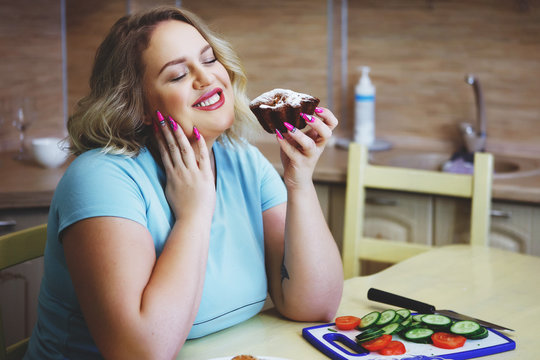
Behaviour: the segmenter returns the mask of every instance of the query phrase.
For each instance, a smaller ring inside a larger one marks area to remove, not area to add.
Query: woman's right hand
[[[208,212],[207,216],[212,217],[215,205],[215,181],[211,166],[211,160],[205,140],[195,127],[193,128],[194,144],[190,142],[183,130],[170,116],[165,120],[158,110],[155,130],[156,136],[167,179],[165,194],[177,220],[195,214],[199,211]]]

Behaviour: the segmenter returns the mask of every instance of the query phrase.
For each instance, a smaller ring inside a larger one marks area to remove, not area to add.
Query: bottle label
[[[371,101],[375,101],[375,95],[364,95],[356,94],[355,97],[355,101],[360,101],[364,102]]]

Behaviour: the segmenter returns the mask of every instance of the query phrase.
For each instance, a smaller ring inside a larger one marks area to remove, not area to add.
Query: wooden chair
[[[43,256],[44,252],[47,235],[47,226],[45,224],[18,231],[0,236],[0,271],[23,262]],[[26,351],[28,344],[28,338],[22,340],[10,346],[6,346],[4,335],[4,325],[2,319],[1,308],[0,310],[0,360],[8,360],[21,359]]]
[[[380,239],[367,238],[363,236],[364,209],[366,188],[390,190],[419,193],[423,193],[471,199],[471,215],[470,244],[487,246],[489,238],[491,199],[491,191],[493,168],[493,155],[486,153],[476,153],[474,159],[474,175],[469,175],[374,165],[368,163],[368,152],[365,146],[352,142],[349,147],[348,168],[345,209],[344,229],[342,255],[345,279],[360,275],[360,260],[368,260],[389,263],[396,263],[429,249],[429,245],[417,244]]]

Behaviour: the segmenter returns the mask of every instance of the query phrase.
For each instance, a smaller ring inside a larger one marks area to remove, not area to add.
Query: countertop
[[[13,160],[13,152],[0,152],[0,209],[38,207],[45,207],[49,205],[55,188],[67,167],[69,161],[60,168],[52,169],[43,169],[31,161],[21,162]],[[540,204],[540,167],[531,171],[517,172],[514,177],[507,174],[495,175],[493,186],[493,198],[499,200],[505,200]],[[336,147],[328,147],[323,153],[314,174],[314,179],[319,182],[344,184],[346,180],[347,166],[347,150]],[[276,143],[269,141],[256,144],[262,152],[277,169],[281,174],[282,170],[279,153],[279,149]],[[378,153],[374,153],[375,160],[381,162],[390,161],[384,159],[398,159],[397,155],[405,153],[414,155],[414,150],[392,149]],[[536,160],[540,165],[540,160]]]

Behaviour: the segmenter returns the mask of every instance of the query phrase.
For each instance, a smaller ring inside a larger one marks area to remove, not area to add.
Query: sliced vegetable
[[[407,319],[410,318],[411,314],[411,312],[407,309],[400,309],[395,312],[398,314],[402,317],[402,321]]]
[[[483,328],[477,323],[473,321],[465,320],[463,321],[458,321],[453,324],[450,328],[451,333],[468,337],[477,335],[483,332]]]
[[[479,333],[475,335],[470,335],[466,337],[469,339],[474,340],[478,340],[483,339],[488,337],[489,333],[489,332],[486,327],[482,327],[482,332]]]
[[[396,311],[389,309],[391,310],[386,310],[381,313],[380,317],[376,323],[377,326],[383,326],[392,323],[396,317],[397,316]]]
[[[359,328],[362,329],[366,329],[376,324],[376,323],[379,319],[381,315],[379,312],[375,311],[372,312],[362,317],[360,323]]]
[[[422,316],[421,321],[429,327],[435,329],[447,329],[452,323],[451,319],[445,316],[436,314],[429,314]]]
[[[464,336],[457,335],[444,332],[437,332],[432,335],[431,338],[434,346],[445,349],[453,349],[461,347],[465,344],[466,340]]]
[[[413,323],[413,320],[411,316],[408,317],[408,318],[404,320],[400,323],[403,327],[407,327]]]
[[[401,324],[397,323],[392,323],[380,328],[385,332],[383,333],[391,335],[397,333],[403,329],[403,327]]]
[[[398,341],[390,341],[385,347],[378,351],[381,355],[398,355],[405,354],[406,350],[405,346],[402,342]]]
[[[356,339],[358,343],[360,343],[374,339],[380,337],[380,336],[385,334],[384,330],[377,328],[372,327],[361,333],[356,336]]]
[[[370,341],[364,342],[360,345],[364,348],[369,351],[377,351],[382,349],[388,345],[391,341],[393,336],[385,334],[383,335]]]
[[[433,335],[434,331],[430,329],[426,328],[417,328],[406,331],[403,335],[403,336],[406,340],[417,343],[427,343],[431,342],[431,335]]]
[[[351,330],[357,327],[359,324],[361,320],[360,318],[353,316],[340,316],[342,317],[338,317],[335,319],[336,327],[341,330]]]
[[[413,315],[413,321],[420,322],[421,322],[422,317],[426,314],[415,314],[417,315]]]

